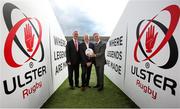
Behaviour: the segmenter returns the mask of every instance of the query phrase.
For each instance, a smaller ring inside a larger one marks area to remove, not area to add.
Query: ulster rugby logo
[[[177,44],[173,35],[173,33],[175,30],[177,25],[178,25],[180,14],[180,10],[178,6],[176,5],[171,5],[165,8],[158,14],[151,19],[147,20],[144,20],[140,21],[137,27],[136,33],[137,37],[137,41],[134,50],[134,58],[136,62],[147,61],[148,59],[151,63],[156,64],[158,64],[151,58],[157,55],[163,48],[166,44],[168,44],[170,53],[169,55],[169,59],[167,59],[167,63],[166,61],[163,65],[156,65],[159,67],[164,69],[168,69],[173,67],[176,63],[178,59],[178,49]],[[167,27],[162,23],[160,21],[156,20],[157,16],[163,12],[168,13],[169,16],[170,14],[170,19],[169,26]],[[138,47],[140,50],[145,57],[144,59],[140,59],[137,50],[138,52]],[[159,43],[156,41],[158,37],[163,37],[162,41]],[[156,28],[159,28],[163,33],[163,35],[158,32]],[[143,35],[145,38],[144,42],[143,44],[142,39]],[[145,22],[147,22],[143,28],[142,23]],[[145,47],[142,46],[144,45]],[[156,47],[154,46],[157,45]]]
[[[22,13],[20,9],[14,5],[10,3],[6,3],[3,8],[3,14],[4,18],[7,28],[9,31],[5,44],[4,49],[4,56],[6,61],[9,66],[16,68],[21,66],[25,63],[31,60],[42,62],[44,58],[44,51],[43,46],[41,41],[42,37],[42,29],[40,21],[36,18],[32,18],[27,16],[23,13]],[[27,57],[24,61],[18,62],[17,63],[16,58],[21,58],[21,56],[16,57],[12,54],[14,53],[12,49],[15,45],[19,48],[23,55]],[[13,10],[19,10],[17,11],[25,17],[23,18],[21,18],[18,22],[13,25],[11,15]],[[40,47],[41,47],[41,54],[42,54],[40,59],[35,59],[34,57]],[[17,33],[21,34],[19,37],[17,34]],[[34,40],[36,37],[37,41],[35,42]],[[20,31],[20,29],[23,29],[23,31]]]

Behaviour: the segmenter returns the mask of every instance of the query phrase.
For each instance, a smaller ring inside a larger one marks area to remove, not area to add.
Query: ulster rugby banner
[[[111,80],[119,86],[138,106],[143,107],[180,107],[179,101],[180,99],[180,73],[179,75],[180,65],[179,53],[180,45],[180,25],[179,21],[180,17],[180,1],[178,0],[140,0],[131,0],[128,4],[112,36],[106,46],[118,45],[106,50],[106,54],[107,64],[110,59],[113,61],[110,63],[115,63],[118,65],[113,68],[113,64],[108,64],[106,69],[113,69],[118,68],[117,66],[121,66],[121,75],[115,77],[109,76]],[[120,51],[122,52],[122,59],[117,58]],[[117,71],[111,72],[113,75],[117,75]],[[114,48],[115,52],[110,53]],[[114,62],[111,58],[115,58]]]
[[[0,61],[1,59],[0,66],[0,107],[40,107],[50,96],[54,90],[54,87],[58,87],[58,83],[62,82],[66,77],[65,70],[66,69],[64,64],[65,60],[65,48],[66,42],[64,37],[60,28],[59,28],[52,10],[47,0],[23,0],[19,1],[11,0],[0,0],[0,23],[1,21],[0,28]],[[53,76],[54,74],[56,75],[65,76],[60,78],[59,82],[53,81],[58,79]],[[50,42],[57,46],[56,48],[52,49],[52,55],[50,48]],[[51,69],[52,61],[56,68]],[[59,62],[58,64],[54,62],[53,58]],[[63,69],[64,74],[65,75],[61,74]],[[50,57],[54,54],[54,57]],[[50,73],[53,71],[53,74]]]

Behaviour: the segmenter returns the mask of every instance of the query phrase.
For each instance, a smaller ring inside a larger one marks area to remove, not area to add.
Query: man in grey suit
[[[102,91],[104,87],[104,72],[105,58],[105,54],[106,44],[101,41],[100,38],[99,33],[94,33],[93,36],[96,43],[95,42],[94,49],[94,54],[90,57],[95,57],[95,66],[97,78],[97,84],[98,85],[94,86],[94,88],[98,88],[98,91]]]

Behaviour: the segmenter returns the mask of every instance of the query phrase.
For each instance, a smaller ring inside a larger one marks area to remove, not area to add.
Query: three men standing
[[[78,38],[78,31],[74,31],[73,34],[73,39],[67,43],[66,49],[66,53],[68,68],[68,74],[69,84],[72,90],[73,89],[74,89],[73,75],[73,71],[75,71],[75,86],[79,88],[79,65],[81,61],[82,75],[81,74],[82,79],[82,91],[84,91],[86,86],[90,88],[89,83],[91,72],[91,71],[93,60],[94,58],[95,62],[94,64],[95,66],[97,79],[97,83],[95,87],[94,85],[94,88],[98,88],[98,92],[99,91],[103,90],[104,86],[104,72],[105,58],[105,54],[106,44],[101,41],[98,33],[94,33],[93,36],[96,43],[94,44],[90,43],[89,41],[89,37],[86,33],[84,36],[84,42],[79,45]],[[93,51],[91,52],[86,52],[88,51]]]

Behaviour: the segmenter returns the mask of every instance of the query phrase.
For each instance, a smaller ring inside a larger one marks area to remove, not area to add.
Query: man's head
[[[94,33],[93,35],[95,42],[99,42],[100,40],[100,38],[99,33]]]
[[[89,35],[87,34],[85,34],[83,38],[84,38],[84,42],[87,43],[89,42]]]
[[[72,34],[74,39],[77,40],[78,40],[78,35],[79,35],[78,31],[74,31],[73,34]]]

